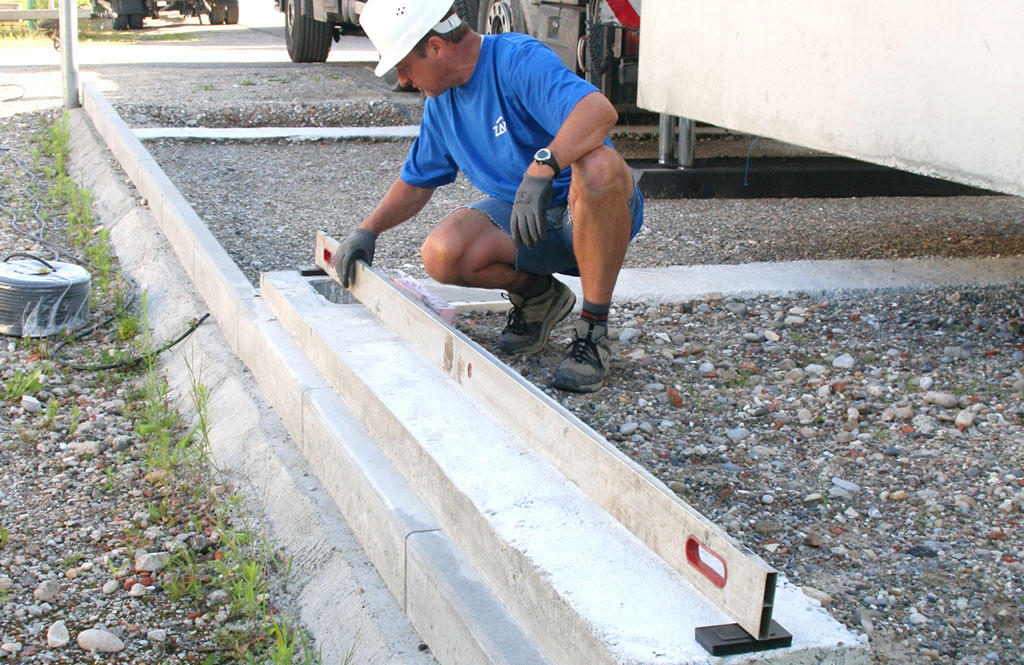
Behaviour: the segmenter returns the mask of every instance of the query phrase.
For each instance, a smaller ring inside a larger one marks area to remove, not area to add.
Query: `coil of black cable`
[[[0,334],[24,337],[46,337],[65,330],[72,331],[82,327],[89,320],[89,298],[91,287],[91,277],[88,271],[78,265],[54,261],[50,262],[29,255],[14,254],[0,264]],[[26,260],[10,261],[15,257],[26,257]]]

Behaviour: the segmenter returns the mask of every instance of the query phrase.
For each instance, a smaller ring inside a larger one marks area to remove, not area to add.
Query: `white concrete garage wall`
[[[644,0],[641,18],[639,77],[639,105],[646,109],[691,118],[824,151],[1024,196],[1024,3],[1019,0],[895,0],[737,0],[729,3],[703,0]]]

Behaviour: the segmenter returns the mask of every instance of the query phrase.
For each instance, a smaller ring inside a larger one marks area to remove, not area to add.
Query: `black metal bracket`
[[[774,620],[772,619],[766,639],[757,640],[737,624],[727,624],[699,627],[695,629],[695,636],[698,643],[714,656],[723,656],[756,652],[789,647],[792,643],[792,635]]]
[[[742,158],[710,158],[694,160],[694,165],[688,168],[666,167],[652,161],[629,161],[645,198],[824,198],[890,196],[944,196],[991,195],[997,193],[948,181],[841,157],[759,157],[749,160]]]

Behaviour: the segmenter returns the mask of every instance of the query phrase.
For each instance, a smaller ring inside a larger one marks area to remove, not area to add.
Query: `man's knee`
[[[632,179],[627,165],[618,152],[607,146],[602,146],[577,160],[573,165],[572,195],[575,200],[581,197],[590,200],[606,200],[610,197],[627,201],[631,195]]]
[[[436,230],[428,235],[421,248],[421,256],[424,267],[429,276],[440,283],[454,283],[460,275],[459,268],[461,250],[453,241],[448,234],[440,233]]]

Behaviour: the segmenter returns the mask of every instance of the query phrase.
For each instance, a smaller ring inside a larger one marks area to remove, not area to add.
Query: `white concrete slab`
[[[904,290],[963,285],[1004,285],[1024,283],[1024,257],[1010,256],[963,259],[933,258],[886,260],[845,260],[679,266],[621,270],[613,298],[618,302],[640,301],[656,303],[672,303],[703,299],[711,294],[733,297],[803,293],[828,293],[852,291]],[[499,290],[473,289],[439,284],[428,278],[422,282],[449,302],[465,303],[467,309],[472,302],[499,303],[503,292]],[[579,278],[557,275],[576,292],[579,304],[582,292]]]
[[[159,127],[137,128],[132,131],[139,140],[174,139],[250,141],[277,140],[303,141],[336,140],[359,138],[384,139],[404,139],[418,137],[419,125],[408,126],[374,127],[327,127],[321,128],[285,127],[232,128],[176,127]]]

